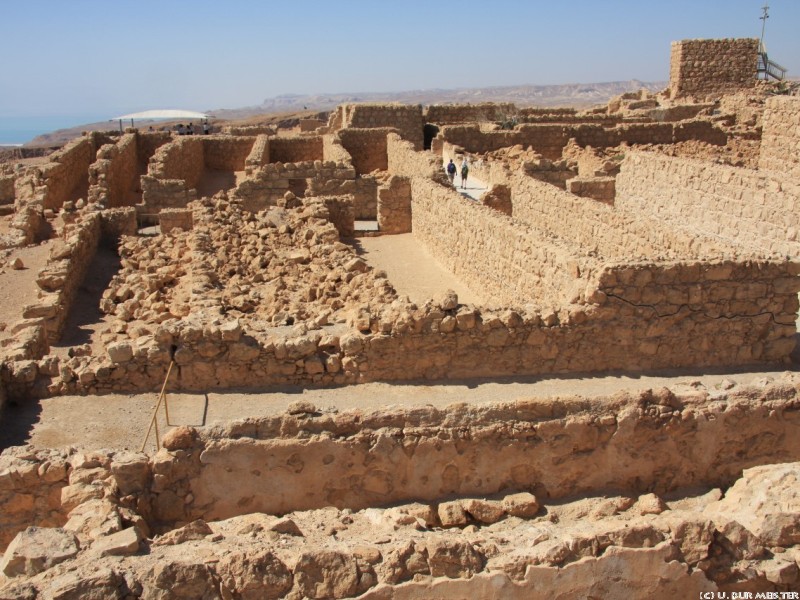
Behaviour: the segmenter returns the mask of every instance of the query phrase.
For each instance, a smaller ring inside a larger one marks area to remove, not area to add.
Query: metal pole
[[[760,18],[762,21],[762,29],[760,43],[760,48],[762,52],[765,52],[764,47],[764,41],[766,20],[770,17],[768,13],[769,7],[766,2],[762,9],[764,14]]]
[[[165,394],[165,389],[175,360],[171,361],[155,408],[145,437],[140,451],[144,452],[148,438],[154,426],[156,430],[156,443],[157,449],[160,449],[159,435],[157,421],[157,413]],[[167,420],[169,420],[168,413],[167,414]]]

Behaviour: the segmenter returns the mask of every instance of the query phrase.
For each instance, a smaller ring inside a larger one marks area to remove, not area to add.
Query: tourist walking
[[[451,158],[446,168],[446,171],[451,184],[454,184],[454,178],[458,169]]]
[[[466,189],[466,185],[469,169],[468,163],[465,157],[461,165],[461,185],[462,189]]]

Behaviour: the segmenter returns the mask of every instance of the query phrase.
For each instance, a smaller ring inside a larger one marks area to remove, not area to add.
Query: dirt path
[[[373,237],[359,238],[355,243],[357,251],[376,269],[382,269],[386,271],[389,280],[400,295],[407,295],[415,304],[422,304],[427,300],[441,295],[449,289],[456,291],[460,303],[465,304],[469,303],[482,304],[482,297],[443,267],[412,234],[401,234]]]
[[[36,275],[46,264],[49,254],[51,244],[49,243],[13,249],[8,258],[8,263],[0,272],[2,276],[2,285],[0,285],[0,341],[9,335],[5,329],[21,319],[24,307],[29,304],[35,304],[38,300],[39,287],[36,281]],[[24,268],[20,270],[14,270],[9,264],[16,258],[21,258]]]

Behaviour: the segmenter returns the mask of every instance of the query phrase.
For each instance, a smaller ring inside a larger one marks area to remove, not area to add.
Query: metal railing
[[[769,59],[766,52],[760,52],[758,56],[757,73],[760,74],[764,74],[765,78],[771,77],[776,80],[780,81],[786,78],[787,68]]]

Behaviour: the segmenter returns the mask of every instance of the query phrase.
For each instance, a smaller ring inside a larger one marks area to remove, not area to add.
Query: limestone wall
[[[262,135],[273,136],[277,133],[275,127],[266,125],[253,125],[251,126],[227,126],[223,128],[223,133],[233,136],[257,136]]]
[[[183,209],[164,209],[160,211],[158,217],[160,230],[162,234],[167,234],[175,228],[188,231],[191,230],[193,225],[192,212],[188,207]]]
[[[671,49],[669,90],[673,98],[692,96],[703,97],[738,91],[755,85],[759,40],[755,38],[744,38],[740,39],[697,39],[672,42]]]
[[[354,201],[351,196],[339,196],[335,197],[323,197],[323,201],[330,214],[330,220],[336,228],[341,237],[353,237],[355,232],[355,216]]]
[[[210,136],[202,136],[204,163],[205,168],[224,171],[245,171],[245,163],[255,144],[254,137]]]
[[[484,290],[490,302],[509,306],[533,301],[544,306],[561,306],[570,293],[579,273],[575,255],[563,244],[555,245],[520,222],[514,222],[505,215],[464,198],[452,189],[420,178],[413,178],[412,183],[412,229],[415,235],[439,262],[473,289]]]
[[[58,341],[75,298],[96,253],[101,236],[101,213],[88,213],[82,217],[68,233],[64,241],[56,243],[51,250],[47,265],[37,274],[37,283],[44,293],[35,304],[24,306],[23,317],[27,319],[36,319],[45,328],[48,340],[52,343]]]
[[[336,113],[332,113],[331,118],[332,122],[337,121],[337,113],[343,128],[394,128],[398,130],[402,138],[411,142],[418,151],[423,149],[423,129],[424,123],[421,106],[417,105],[359,103],[361,104],[345,104],[338,107]]]
[[[792,178],[796,181],[800,181],[800,97],[775,96],[767,100],[763,119],[763,128],[759,161],[759,169],[780,172]]]
[[[577,196],[595,199],[610,204],[614,204],[615,194],[615,177],[577,177],[566,181],[566,187],[568,192]]]
[[[129,196],[136,183],[136,179],[139,175],[139,164],[137,134],[129,133],[124,135],[114,144],[108,144],[101,147],[97,154],[97,159],[89,168],[89,189],[88,196],[90,201],[100,203],[109,208],[118,207],[129,205]]]
[[[393,176],[378,189],[377,217],[378,225],[380,231],[387,234],[393,234],[408,233],[412,231],[411,198],[411,186],[408,178]]]
[[[323,141],[321,136],[303,137],[291,138],[273,137],[269,138],[269,162],[274,163],[295,163],[307,161],[323,160]]]
[[[409,177],[425,177],[446,184],[448,179],[441,165],[441,157],[433,153],[415,151],[412,144],[402,139],[396,134],[388,134],[387,141],[388,170],[391,174]]]
[[[182,180],[186,189],[195,188],[200,180],[203,172],[205,163],[203,138],[196,136],[183,136],[175,138],[171,143],[161,146],[151,160],[147,176],[162,180]],[[149,204],[146,193],[146,189],[144,203]]]
[[[255,169],[269,162],[269,146],[268,137],[265,133],[257,136],[248,155],[245,159],[245,170],[247,175],[251,175]]]
[[[341,140],[342,147],[350,154],[353,166],[356,170],[357,175],[368,174],[376,170],[383,171],[388,168],[387,141],[387,134],[397,130],[390,128],[362,129],[350,128],[341,130],[337,133]]]
[[[42,179],[41,196],[44,208],[57,210],[76,192],[83,191],[84,186],[88,191],[88,167],[94,162],[98,144],[105,139],[97,133],[74,139],[62,148],[49,156],[49,161],[38,168]]]
[[[476,104],[429,105],[424,112],[424,118],[426,122],[441,125],[460,123],[485,122],[496,122],[503,121],[519,113],[519,109],[512,103],[492,103],[488,102]]]
[[[532,178],[521,175],[514,175],[509,180],[512,192],[513,218],[541,232],[544,237],[556,236],[563,241],[580,256],[596,255],[617,261],[701,258],[735,254],[736,250],[730,243],[705,237],[696,233],[691,235],[664,226],[645,211],[633,212],[622,212],[588,198],[578,197]]]
[[[352,164],[352,158],[342,145],[339,135],[335,134],[327,134],[322,136],[323,144],[323,156],[325,161],[331,161],[337,163],[348,164]]]
[[[778,173],[762,172],[690,159],[668,157],[652,153],[628,152],[616,181],[617,190],[616,207],[630,214],[646,214],[658,219],[674,230],[686,229],[704,232],[744,247],[796,257],[800,254],[800,216],[794,208],[800,198],[800,181]]]
[[[617,146],[623,143],[634,144],[668,144],[681,141],[696,140],[723,146],[727,140],[726,134],[712,123],[700,120],[676,123],[628,123],[609,128],[594,124],[563,125],[559,124],[520,124],[514,130],[482,131],[478,125],[459,125],[443,127],[439,135],[447,142],[461,147],[468,152],[475,153],[489,152],[516,145],[530,147],[547,159],[554,160],[561,158],[562,152],[570,138],[574,138],[579,145],[600,148]]]
[[[353,198],[354,202],[355,218],[361,220],[373,220],[377,219],[378,211],[378,202],[379,184],[375,177],[370,175],[366,175],[361,177],[357,177],[353,182]]]

